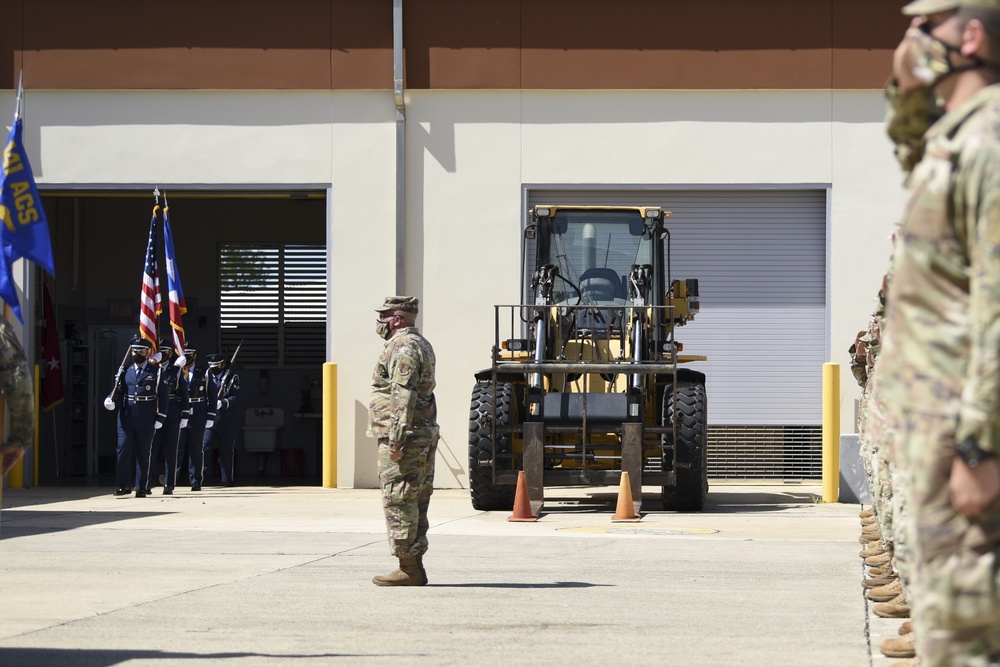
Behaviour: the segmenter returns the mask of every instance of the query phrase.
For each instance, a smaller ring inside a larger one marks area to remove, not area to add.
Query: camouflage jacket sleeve
[[[969,262],[969,311],[971,336],[967,379],[962,392],[957,438],[959,443],[974,437],[984,450],[1000,452],[1000,150],[983,147],[958,172],[955,182],[956,233],[964,241]]]
[[[943,109],[931,89],[923,87],[909,91],[900,90],[894,78],[886,84],[885,91],[889,106],[887,114],[887,132],[894,144],[896,157],[905,172],[909,174],[923,156],[925,147],[924,136],[928,128],[943,115]]]
[[[417,350],[412,346],[404,343],[397,347],[391,357],[388,370],[391,388],[389,442],[391,447],[398,448],[404,443],[408,430],[413,426],[416,403],[418,395],[416,383],[419,376],[420,358]]]
[[[34,396],[31,371],[22,347],[7,325],[0,325],[0,388],[5,394],[10,420],[7,444],[29,447],[33,444],[34,434]]]

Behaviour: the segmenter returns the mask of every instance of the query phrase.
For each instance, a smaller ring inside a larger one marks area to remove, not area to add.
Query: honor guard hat
[[[190,341],[186,341],[185,347],[183,351],[185,355],[189,357],[197,355],[197,349],[195,344]]]
[[[418,314],[419,301],[416,297],[408,296],[387,296],[382,306],[376,309],[377,312],[397,311]]]
[[[213,368],[221,366],[225,363],[226,359],[224,355],[216,353],[205,356],[206,363],[208,364],[209,368]]]
[[[152,345],[149,341],[137,334],[138,335],[133,336],[130,342],[130,348],[136,349],[141,348],[148,350],[152,349]]]
[[[927,15],[957,9],[961,7],[979,8],[994,11],[1000,13],[1000,0],[914,0],[902,8],[903,14],[914,16]]]
[[[165,354],[173,354],[173,344],[171,340],[165,338],[161,338],[158,344],[160,351]]]

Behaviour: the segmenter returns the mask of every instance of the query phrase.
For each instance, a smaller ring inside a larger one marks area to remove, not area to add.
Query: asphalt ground
[[[430,585],[410,588],[376,588],[370,578],[396,567],[388,551],[378,491],[266,486],[206,487],[200,493],[178,488],[173,496],[115,499],[108,488],[66,487],[3,490],[0,518],[0,666],[34,667],[330,665],[565,665],[801,666],[890,665],[877,651],[880,638],[894,636],[901,622],[872,617],[861,587],[858,505],[819,503],[820,486],[713,486],[704,513],[686,514],[657,510],[658,494],[649,489],[639,523],[613,523],[617,488],[548,489],[542,516],[537,523],[508,523],[508,512],[474,511],[466,490],[437,490],[431,500],[430,552],[424,557]]]

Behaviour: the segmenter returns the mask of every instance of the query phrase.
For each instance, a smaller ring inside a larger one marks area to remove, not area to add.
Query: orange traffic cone
[[[612,522],[636,522],[640,521],[640,517],[635,514],[630,482],[628,471],[622,471],[621,476],[620,486],[615,515],[612,518]]]
[[[533,522],[537,521],[537,517],[533,516],[531,510],[525,473],[522,469],[518,475],[513,509],[513,513],[507,520],[513,522]]]

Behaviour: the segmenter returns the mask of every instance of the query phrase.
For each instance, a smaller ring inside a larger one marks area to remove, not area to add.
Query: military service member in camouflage
[[[917,655],[922,666],[1000,665],[1000,467],[995,456],[1000,447],[1000,84],[1000,0],[914,0],[903,11],[914,18],[893,59],[900,97],[925,89],[925,100],[940,99],[945,113],[924,134],[922,154],[906,181],[911,197],[895,240],[886,321],[878,372],[878,391],[893,424],[893,495],[905,497],[905,508],[893,520],[905,537]],[[907,112],[926,117],[918,108]]]
[[[0,388],[6,399],[10,422],[8,438],[0,447],[0,478],[8,473],[33,443],[34,407],[32,377],[23,349],[11,330],[10,325],[5,322],[0,325]]]
[[[424,586],[428,582],[422,559],[428,547],[427,534],[429,525],[427,513],[433,486],[435,455],[439,432],[436,420],[435,383],[435,355],[431,345],[414,326],[418,308],[418,299],[406,296],[390,296],[378,311],[376,331],[386,342],[373,374],[369,416],[368,435],[378,439],[378,467],[390,549],[399,561],[399,568],[391,573],[373,578],[373,583],[380,586]]]

